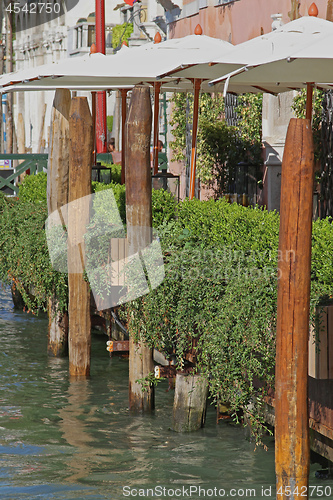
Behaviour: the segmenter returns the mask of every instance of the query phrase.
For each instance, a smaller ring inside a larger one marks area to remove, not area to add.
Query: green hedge
[[[45,231],[45,221],[47,217],[47,205],[39,200],[35,202],[6,198],[1,192],[0,197],[0,281],[17,288],[22,295],[27,309],[35,313],[39,309],[46,309],[46,299],[55,293],[59,300],[59,306],[62,310],[67,308],[67,275],[56,272],[51,266],[47,247]]]
[[[178,205],[168,192],[153,190],[153,226],[159,228],[159,235],[164,256],[165,278],[160,286],[147,295],[127,304],[123,312],[131,334],[175,359],[179,370],[184,367],[186,357],[191,350],[197,355],[196,368],[208,379],[212,397],[229,402],[235,414],[240,410],[248,414],[254,430],[260,429],[262,422],[262,399],[269,387],[274,387],[275,340],[279,218],[279,214],[256,208],[247,208],[222,201],[184,201]],[[31,186],[38,181],[38,176],[21,190],[19,200],[0,195],[0,281],[19,287],[28,308],[34,310],[45,305],[45,298],[56,292],[63,307],[67,307],[67,276],[56,272],[50,266],[46,244],[44,225],[48,213],[42,191]],[[333,297],[333,227],[329,219],[314,221],[312,241],[311,299],[312,322],[316,305]],[[125,221],[125,186],[114,184],[107,186],[94,184],[95,193],[112,187],[123,224]],[[94,203],[95,214],[91,224],[90,236],[93,241],[95,230],[100,235],[103,211],[110,215],[101,196]],[[28,292],[33,290],[35,297],[34,302]],[[260,393],[254,387],[263,384]],[[109,244],[101,239],[99,245]],[[29,201],[35,195],[36,202]]]
[[[165,353],[169,357],[175,357],[178,368],[183,369],[187,354],[196,346],[197,363],[196,368],[209,380],[210,392],[214,398],[229,402],[235,415],[242,411],[246,413],[257,436],[263,424],[263,396],[274,386],[275,342],[276,314],[279,214],[257,208],[247,208],[222,201],[185,201],[178,206],[177,220],[166,223],[160,228],[160,238],[164,253],[166,275],[162,284],[148,295],[127,304],[125,315],[129,320],[130,334]],[[311,310],[325,297],[333,296],[333,228],[329,220],[314,222],[313,235]],[[254,388],[261,386],[260,392]]]
[[[46,192],[47,173],[40,173],[33,176],[26,176],[19,190],[19,198],[8,198],[0,191],[0,282],[19,288],[27,309],[36,312],[40,309],[46,309],[46,299],[55,293],[59,299],[59,307],[66,311],[68,294],[67,275],[54,270],[50,263],[45,234],[45,221],[47,217]],[[175,202],[172,195],[164,191],[153,191],[153,221],[154,227],[158,226],[164,216],[168,221],[175,216]],[[109,185],[93,182],[93,192],[98,192],[112,188],[121,218],[126,225],[126,213],[125,186],[113,182]],[[100,222],[103,209],[103,197],[97,197],[94,202],[96,212],[92,222],[92,227],[96,222],[97,218]],[[100,229],[97,223],[95,231]],[[93,229],[90,236],[94,235]]]
[[[46,190],[47,184],[47,173],[41,172],[36,175],[26,175],[23,180],[23,181],[19,187],[19,197],[21,201],[32,202],[36,202],[47,203],[47,194]]]

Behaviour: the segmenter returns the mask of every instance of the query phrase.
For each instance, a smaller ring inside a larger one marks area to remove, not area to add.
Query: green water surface
[[[47,318],[43,316],[37,318],[14,310],[9,292],[1,290],[0,298],[0,499],[57,499],[61,500],[82,499],[169,498],[264,498],[275,498],[274,445],[272,437],[265,440],[269,451],[260,448],[254,451],[254,444],[247,439],[242,428],[223,422],[217,425],[214,407],[208,408],[206,428],[191,434],[178,434],[170,430],[173,398],[173,391],[166,392],[167,383],[161,382],[156,391],[156,409],[153,415],[136,417],[128,413],[128,359],[110,358],[106,348],[106,336],[98,335],[93,337],[91,375],[89,381],[69,382],[67,359],[52,359],[47,356]],[[311,479],[311,484],[333,486],[331,482]],[[319,465],[313,464],[311,469],[312,479]]]

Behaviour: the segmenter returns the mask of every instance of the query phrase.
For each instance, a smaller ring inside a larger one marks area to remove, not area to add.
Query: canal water
[[[274,445],[272,438],[266,437],[267,452],[262,448],[254,450],[254,444],[247,439],[242,428],[223,422],[216,425],[214,407],[209,407],[206,427],[194,434],[177,434],[170,430],[173,392],[166,392],[167,384],[161,381],[156,391],[156,410],[152,416],[131,416],[127,410],[128,392],[128,359],[111,358],[105,348],[106,336],[94,335],[92,342],[92,356],[91,377],[88,381],[70,382],[68,375],[68,360],[50,359],[47,355],[47,316],[36,317],[14,310],[9,290],[0,291],[0,499],[42,499],[73,500],[144,498],[200,498],[237,498],[275,498]],[[333,484],[315,479],[313,474],[321,467],[317,464],[312,464],[310,484],[328,486]]]

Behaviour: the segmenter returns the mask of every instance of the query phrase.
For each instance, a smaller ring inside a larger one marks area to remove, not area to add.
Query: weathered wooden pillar
[[[178,432],[188,432],[195,431],[204,426],[206,414],[206,406],[208,391],[207,381],[199,375],[189,375],[177,373],[176,378],[173,412],[173,418],[172,429]]]
[[[308,354],[311,248],[312,209],[314,170],[313,141],[310,120],[291,119],[288,129],[282,164],[280,230],[279,249],[279,271],[277,314],[276,363],[275,418],[275,457],[278,499],[282,500],[298,498],[296,492],[308,493],[309,462],[308,381]]]
[[[152,193],[150,163],[150,143],[152,114],[149,87],[138,86],[133,89],[125,128],[126,136],[125,160],[126,170],[126,205],[127,235],[130,255],[137,253],[151,243],[152,235]],[[130,338],[129,349],[129,404],[130,410],[139,411],[149,411],[154,408],[154,388],[150,387],[143,393],[141,384],[136,381],[144,378],[154,371],[153,356],[152,350],[142,342],[136,343]]]
[[[48,301],[48,352],[49,356],[58,357],[62,357],[68,354],[68,312],[62,312],[58,310],[58,301],[56,296],[52,296]]]
[[[69,297],[69,372],[71,377],[89,376],[90,372],[91,337],[90,298],[90,286],[83,278],[84,256],[84,243],[83,238],[89,219],[89,203],[81,203],[68,211],[68,263],[69,271],[68,275]],[[93,125],[88,103],[86,97],[74,97],[71,104],[69,123],[69,138],[70,142],[69,157],[69,204],[78,199],[91,194],[92,157],[93,149]]]
[[[47,202],[49,215],[56,210],[68,203],[69,177],[69,121],[71,101],[71,94],[69,90],[65,89],[56,89],[51,115],[51,119],[49,143],[48,168],[47,185]]]
[[[63,89],[56,89],[51,116],[51,120],[49,140],[48,170],[47,181],[47,195],[48,215],[57,210],[68,203],[69,177],[69,119],[71,100],[71,95],[69,90]],[[54,296],[49,299],[48,304],[49,327],[48,330],[48,354],[57,358],[68,354],[68,314],[58,311],[58,304],[57,297]]]

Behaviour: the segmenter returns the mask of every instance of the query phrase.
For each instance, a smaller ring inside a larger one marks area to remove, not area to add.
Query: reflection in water
[[[91,444],[95,441],[89,434],[89,429],[85,417],[86,409],[89,404],[89,397],[91,394],[91,389],[89,386],[89,380],[78,380],[70,382],[67,392],[67,399],[68,403],[64,408],[60,409],[58,413],[61,419],[59,424],[63,437],[68,444],[76,448],[75,454],[71,455],[67,462],[71,475],[67,477],[66,481],[73,482],[84,478],[91,472],[92,462],[92,455],[95,455],[99,452]],[[93,408],[91,408],[89,413],[93,412]]]
[[[87,380],[69,381],[68,370],[68,359],[56,359],[47,357],[47,317],[35,318],[13,310],[9,296],[0,291],[0,498],[8,500],[75,500],[124,500],[122,486],[141,487],[153,487],[158,484],[170,487],[177,485],[214,485],[223,487],[275,485],[273,440],[268,440],[269,452],[259,449],[254,453],[254,446],[245,439],[242,429],[223,423],[216,426],[213,408],[208,408],[206,428],[194,434],[177,434],[170,430],[172,411],[173,391],[166,392],[167,382],[160,382],[156,392],[156,409],[152,415],[134,416],[128,413],[128,361],[114,357],[110,359],[105,348],[105,337],[92,337],[91,379]],[[312,479],[310,484],[320,484],[319,480]],[[314,471],[318,469],[318,465],[313,465]]]

